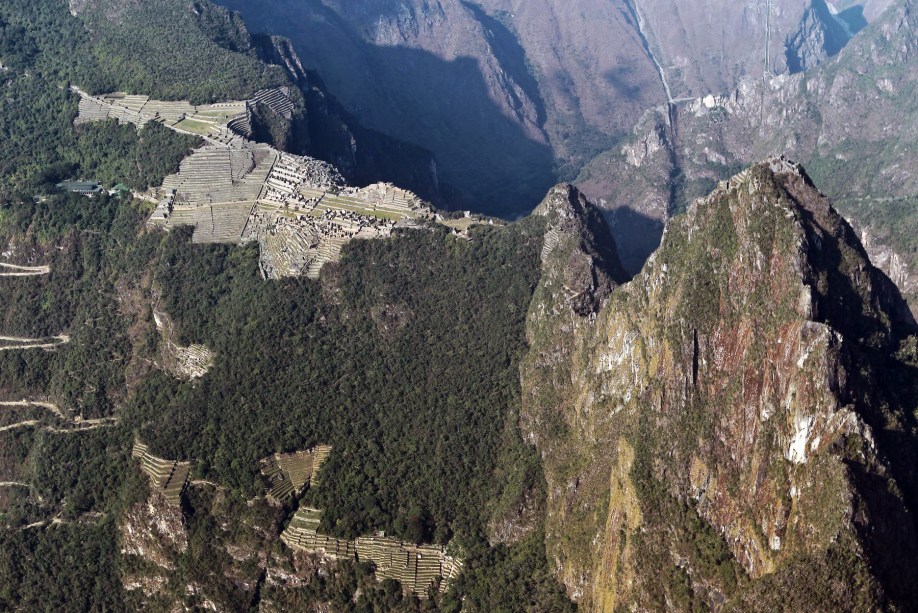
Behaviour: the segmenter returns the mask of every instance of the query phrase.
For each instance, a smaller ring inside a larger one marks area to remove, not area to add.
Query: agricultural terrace
[[[261,461],[262,466],[261,471],[270,485],[267,497],[272,504],[282,505],[290,501],[302,493],[304,489],[317,480],[316,476],[322,465],[330,453],[332,448],[327,445],[320,445],[308,450],[285,454],[275,454]]]
[[[393,579],[399,581],[403,587],[421,598],[427,597],[429,588],[440,578],[439,591],[444,592],[462,569],[462,562],[456,558],[448,555],[444,547],[427,545],[414,545],[383,536],[360,537],[353,541],[339,539],[317,533],[322,514],[321,510],[305,507],[298,510],[287,529],[281,535],[281,540],[291,548],[311,553],[316,553],[334,559],[352,559],[375,564],[377,580]]]
[[[165,101],[153,100],[143,95],[131,95],[119,92],[93,96],[72,85],[71,90],[80,95],[79,113],[75,123],[80,124],[113,119],[141,127],[152,120],[179,132],[200,136],[212,144],[235,146],[244,145],[252,136],[251,116],[253,104],[263,104],[279,115],[291,119],[296,106],[286,88],[263,90],[255,94],[251,100],[228,102],[204,105],[193,105],[186,101]]]
[[[152,488],[163,496],[167,502],[179,507],[181,503],[181,496],[188,482],[191,466],[190,462],[182,462],[154,457],[149,451],[148,446],[136,440],[132,452],[132,457],[139,460],[141,469],[150,479]]]
[[[197,243],[239,243],[255,203],[263,189],[265,181],[277,157],[277,152],[268,146],[247,144],[238,148],[208,145],[196,150],[182,162],[177,173],[166,177],[162,186],[154,196],[159,202],[149,221],[150,225],[169,229],[183,225],[194,226],[193,240]]]

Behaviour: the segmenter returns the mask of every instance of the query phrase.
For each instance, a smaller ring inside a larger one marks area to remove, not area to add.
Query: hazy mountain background
[[[645,110],[667,102],[667,90],[673,99],[731,92],[747,76],[761,76],[766,68],[775,75],[812,68],[838,52],[859,30],[882,13],[892,0],[830,5],[823,0],[763,0],[729,3],[700,0],[437,0],[279,0],[224,0],[221,4],[241,12],[250,29],[288,36],[307,67],[315,70],[345,107],[367,126],[434,152],[444,178],[464,192],[466,206],[506,214],[529,211],[555,179],[573,179],[589,160],[627,135]]]

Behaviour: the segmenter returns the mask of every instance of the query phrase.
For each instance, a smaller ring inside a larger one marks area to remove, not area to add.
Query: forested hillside
[[[522,442],[515,423],[519,400],[517,364],[524,349],[522,325],[537,276],[542,227],[532,220],[505,228],[482,228],[470,243],[438,230],[410,231],[388,241],[357,242],[318,282],[298,280],[263,282],[257,274],[257,254],[250,248],[192,246],[185,234],[146,233],[135,202],[72,197],[54,200],[54,209],[18,210],[5,235],[48,256],[53,273],[41,279],[3,280],[4,331],[40,335],[68,331],[73,341],[55,352],[0,352],[0,388],[7,397],[48,398],[83,418],[118,416],[116,426],[91,432],[55,432],[58,419],[43,415],[35,427],[4,432],[4,479],[26,482],[30,487],[7,500],[2,515],[11,549],[47,547],[41,528],[22,528],[54,516],[73,523],[47,534],[69,548],[86,539],[99,545],[103,563],[117,569],[117,533],[102,528],[143,492],[127,455],[133,432],[163,456],[195,459],[195,474],[220,484],[229,498],[240,502],[261,492],[257,460],[273,452],[304,448],[319,441],[335,445],[321,484],[306,501],[326,509],[327,529],[347,537],[382,529],[411,541],[453,543],[468,552],[470,571],[457,588],[488,611],[492,602],[564,597],[548,574],[538,534],[513,547],[489,548],[486,528],[509,482],[522,492],[539,492],[538,461]],[[207,343],[218,355],[213,369],[204,379],[184,384],[152,367],[158,340],[151,320],[149,296],[153,285],[162,293],[162,305],[178,324],[183,341]],[[0,570],[4,586],[20,585],[2,601],[13,607],[29,602],[53,605],[57,592],[33,593],[45,570],[14,556]],[[87,561],[79,556],[54,572],[62,582],[88,572]],[[526,572],[496,573],[495,567],[526,568]],[[440,604],[448,609],[459,604],[453,594]],[[61,244],[56,255],[42,246]],[[190,554],[207,559],[207,549]],[[97,597],[114,598],[108,589]]]
[[[101,195],[92,199],[55,191],[56,181],[81,177],[140,190],[160,183],[199,141],[151,123],[141,130],[111,122],[73,127],[78,102],[67,87],[73,82],[96,92],[121,89],[200,101],[243,97],[287,77],[257,61],[247,33],[230,15],[197,3],[156,3],[179,12],[115,3],[75,3],[77,18],[61,0],[14,1],[0,5],[0,78],[7,94],[0,109],[0,250],[13,266],[33,266],[36,274],[1,278],[0,362],[0,610],[114,610],[205,602],[184,590],[190,584],[228,610],[245,610],[257,602],[259,566],[238,564],[227,552],[236,547],[280,555],[278,536],[292,510],[247,504],[264,493],[258,461],[269,454],[327,442],[336,450],[304,502],[325,509],[323,530],[348,538],[382,530],[410,542],[443,543],[461,553],[467,569],[448,593],[423,603],[391,583],[376,584],[370,566],[340,562],[328,576],[305,572],[300,588],[265,587],[273,602],[299,606],[331,602],[336,610],[562,610],[572,607],[548,569],[539,526],[527,525],[516,538],[492,540],[491,527],[512,515],[522,499],[537,507],[543,496],[538,457],[523,442],[517,427],[519,396],[518,362],[526,348],[522,326],[538,276],[543,227],[539,221],[479,227],[467,241],[435,227],[400,232],[390,241],[357,241],[319,280],[262,281],[253,247],[192,246],[189,233],[151,231],[144,226],[151,206],[138,198]],[[146,441],[156,454],[193,461],[193,478],[203,484],[188,490],[184,512],[188,544],[165,591],[151,601],[124,589],[127,579],[153,572],[146,562],[122,555],[124,518],[152,495],[130,455],[135,437]],[[164,338],[154,322],[154,307],[169,314],[179,343],[205,345],[216,355],[209,373],[192,381],[178,380],[162,366]],[[255,582],[214,579],[237,570]]]
[[[0,60],[9,70],[0,71],[0,80],[5,92],[0,119],[0,201],[24,200],[62,179],[81,176],[92,177],[109,185],[123,182],[133,188],[142,189],[157,183],[162,177],[175,169],[197,140],[170,132],[157,125],[151,125],[138,135],[132,127],[109,124],[89,126],[74,130],[73,121],[77,114],[77,100],[66,88],[70,82],[80,83],[99,76],[100,65],[90,51],[91,40],[82,23],[69,14],[64,4],[53,0],[11,0],[0,5]]]

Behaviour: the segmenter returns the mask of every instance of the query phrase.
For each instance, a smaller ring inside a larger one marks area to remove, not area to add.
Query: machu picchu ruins
[[[152,489],[162,495],[167,502],[176,506],[181,506],[181,497],[188,483],[192,463],[165,459],[157,457],[150,453],[148,446],[137,440],[134,445],[132,452],[132,458],[139,460],[141,470],[149,477]]]
[[[277,453],[262,460],[261,472],[268,482],[270,487],[267,497],[272,504],[279,505],[286,504],[301,494],[305,488],[316,481],[316,476],[322,465],[330,453],[332,448],[327,445],[319,445],[308,450],[283,454]]]
[[[462,568],[461,560],[448,554],[444,547],[432,545],[416,545],[381,535],[358,538],[352,541],[317,533],[323,511],[303,506],[298,510],[287,529],[281,535],[281,540],[291,548],[339,560],[349,559],[374,563],[377,580],[393,579],[399,581],[405,590],[409,591],[421,598],[427,597],[429,589],[441,578],[438,588],[441,593],[447,590],[451,581],[458,575]]]
[[[185,225],[194,227],[192,240],[197,243],[259,243],[261,272],[266,279],[300,275],[316,279],[325,263],[338,260],[343,246],[352,240],[389,237],[395,228],[412,227],[423,220],[440,222],[458,235],[468,238],[468,229],[477,219],[443,220],[418,195],[385,182],[360,188],[348,186],[334,166],[313,158],[281,152],[266,144],[252,142],[252,106],[262,104],[281,117],[291,118],[296,106],[284,89],[258,91],[250,100],[198,106],[185,102],[162,102],[141,96],[118,93],[93,96],[76,87],[71,88],[82,97],[77,124],[112,119],[141,126],[153,120],[177,131],[201,136],[207,142],[182,161],[178,172],[165,178],[161,187],[142,196],[157,203],[148,224],[167,229]]]
[[[415,219],[432,218],[432,211],[415,195],[392,185],[380,183],[363,188],[341,187],[333,176],[316,176],[313,160],[282,154],[266,183],[265,190],[254,208],[245,233],[246,238],[258,240],[261,247],[261,264],[264,275],[270,278],[303,275],[315,279],[326,262],[337,260],[344,245],[351,240],[388,237],[396,227],[404,226]]]

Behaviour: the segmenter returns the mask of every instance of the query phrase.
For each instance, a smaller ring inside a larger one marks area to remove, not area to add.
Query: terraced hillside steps
[[[254,203],[242,202],[244,203],[226,203],[204,206],[190,213],[194,221],[194,231],[192,237],[192,242],[200,244],[227,243],[235,243],[242,242],[242,236]],[[181,214],[174,219],[182,220]]]
[[[248,101],[237,101],[206,105],[193,105],[186,101],[157,101],[143,95],[131,95],[123,93],[113,93],[94,96],[72,85],[71,90],[80,96],[79,113],[74,122],[76,125],[113,119],[123,123],[131,123],[139,128],[153,120],[178,132],[197,135],[214,144],[223,145],[243,145],[251,135],[251,129],[237,133],[233,129],[234,125],[240,126],[248,124]]]
[[[261,90],[254,95],[251,101],[253,103],[261,103],[265,105],[275,113],[282,116],[288,120],[292,119],[293,113],[295,109],[295,104],[284,89],[273,89]]]
[[[277,505],[288,503],[314,481],[315,477],[331,450],[329,445],[320,445],[308,450],[285,454],[275,454],[261,461],[262,466],[261,471],[271,486],[267,496],[270,503]]]
[[[251,116],[253,104],[262,104],[287,120],[291,120],[296,107],[286,88],[262,90],[256,93],[252,99],[204,105],[194,105],[186,101],[165,101],[153,100],[143,95],[131,95],[119,92],[93,96],[75,86],[70,89],[80,96],[79,113],[75,121],[76,125],[113,119],[141,127],[151,121],[156,121],[179,132],[198,135],[212,143],[233,146],[246,144],[253,135]]]
[[[317,533],[323,511],[313,508],[303,507],[298,510],[287,529],[281,534],[281,540],[291,548],[322,555],[334,559],[350,559],[375,563],[377,580],[393,579],[399,581],[403,587],[421,598],[426,598],[430,587],[440,578],[439,590],[444,593],[463,568],[461,560],[447,554],[444,547],[429,545],[415,545],[384,536],[360,537],[353,542]]]
[[[242,148],[228,148],[221,145],[205,145],[195,151],[180,164],[179,172],[164,178],[161,190],[164,194],[175,194],[175,206],[200,206],[217,203],[256,201],[277,156],[276,151],[267,146],[253,146]]]
[[[152,455],[149,451],[148,446],[136,440],[132,452],[132,457],[139,460],[141,469],[150,479],[152,488],[160,493],[168,503],[177,506],[181,506],[181,496],[188,482],[191,466],[190,462],[182,462],[160,458]]]
[[[317,530],[322,514],[321,510],[303,507],[295,515],[287,529],[281,534],[281,540],[290,547],[296,549],[313,553],[320,553],[329,558],[339,560],[356,558],[356,546],[350,541],[329,536],[317,534]]]

